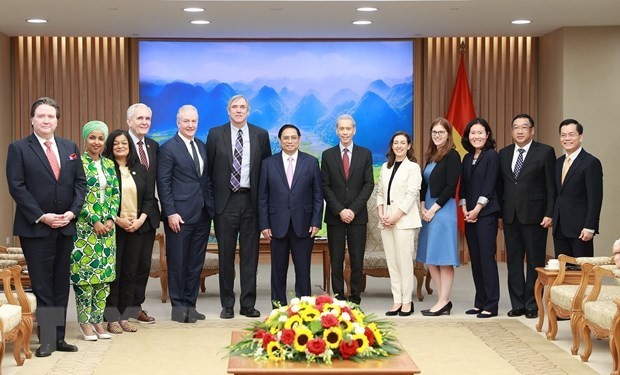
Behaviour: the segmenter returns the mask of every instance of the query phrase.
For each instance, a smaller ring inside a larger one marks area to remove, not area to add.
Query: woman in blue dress
[[[456,203],[454,198],[461,170],[461,163],[459,154],[454,148],[452,133],[452,125],[444,118],[438,117],[431,124],[431,140],[425,154],[426,165],[424,169],[421,192],[422,222],[422,227],[419,238],[417,261],[425,263],[438,290],[438,302],[429,309],[421,311],[424,316],[437,316],[445,314],[449,315],[452,308],[450,297],[454,276],[454,266],[460,265],[457,249],[457,218]]]

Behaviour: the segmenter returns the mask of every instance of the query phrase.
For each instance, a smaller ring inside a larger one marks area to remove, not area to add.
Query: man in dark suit
[[[528,318],[535,318],[539,315],[534,296],[534,286],[537,275],[535,268],[544,266],[548,228],[552,226],[553,207],[555,199],[554,165],[555,155],[553,147],[533,141],[535,131],[533,119],[527,113],[514,116],[511,127],[514,144],[500,150],[500,177],[498,183],[498,198],[502,207],[500,227],[504,229],[507,257],[508,285],[512,308],[508,313],[509,318],[524,315]],[[524,256],[527,260],[525,277],[523,271]]]
[[[172,306],[171,319],[178,322],[190,323],[205,319],[205,315],[196,311],[196,301],[198,293],[200,274],[203,267],[212,218],[214,211],[213,195],[210,180],[205,168],[208,162],[205,144],[194,137],[198,126],[198,114],[196,108],[190,105],[183,105],[177,113],[178,133],[160,147],[158,158],[158,178],[157,183],[166,238],[169,292]]]
[[[345,239],[348,246],[351,269],[350,283],[351,287],[349,301],[359,304],[361,300],[363,262],[366,242],[366,228],[368,220],[367,203],[374,187],[372,153],[366,148],[353,144],[353,137],[357,131],[355,121],[351,115],[340,115],[336,122],[336,132],[340,140],[339,145],[326,150],[322,153],[321,167],[323,187],[323,192],[327,207],[325,215],[331,262],[331,275],[333,292],[337,299],[345,299],[343,268],[345,253]]]
[[[135,103],[130,106],[127,111],[127,122],[131,139],[138,153],[140,161],[145,167],[147,171],[147,183],[153,185],[153,190],[157,177],[157,155],[159,150],[159,146],[157,142],[147,136],[151,126],[152,110],[146,105],[142,103]],[[145,293],[150,271],[152,253],[156,230],[159,226],[160,220],[160,213],[159,206],[156,201],[156,204],[149,207],[148,211],[144,211],[148,217],[149,230],[143,234],[144,240],[141,247],[133,250],[139,253],[138,266],[135,283],[135,304],[138,308],[134,316],[138,322],[149,324],[155,323],[155,318],[151,316],[141,307],[145,300]]]
[[[40,346],[34,355],[45,358],[55,351],[76,352],[78,348],[65,342],[66,311],[69,293],[69,259],[73,244],[73,237],[76,233],[75,219],[81,210],[85,195],[86,181],[78,147],[74,142],[58,137],[54,134],[60,115],[59,107],[54,99],[43,97],[33,102],[30,113],[33,134],[10,145],[8,151],[6,171],[9,190],[16,204],[14,224],[14,235],[18,235],[26,259],[34,293],[37,301],[37,318],[40,331]]]
[[[315,157],[299,151],[300,131],[295,125],[285,124],[280,129],[278,135],[283,151],[264,160],[261,170],[259,185],[259,226],[264,237],[271,241],[271,294],[272,304],[287,305],[286,284],[290,252],[295,268],[295,295],[298,297],[311,295],[310,267],[315,234],[320,230],[323,210],[323,197],[320,171],[318,161]]]
[[[600,212],[602,207],[603,189],[603,177],[601,161],[582,148],[583,134],[583,126],[575,119],[566,119],[559,125],[560,141],[566,153],[557,160],[555,166],[555,179],[557,191],[553,217],[554,223],[553,232],[555,255],[564,254],[575,257],[593,257],[593,236],[598,233]]]
[[[215,202],[215,232],[218,244],[220,297],[222,308],[220,317],[224,319],[234,318],[235,293],[234,295],[235,259],[237,240],[239,240],[240,282],[241,289],[240,300],[240,314],[249,317],[260,317],[260,312],[255,308],[256,298],[256,283],[259,249],[260,233],[258,229],[258,219],[257,198],[259,175],[263,159],[271,155],[269,137],[266,130],[248,123],[247,118],[250,111],[250,105],[246,98],[241,95],[236,95],[230,98],[227,108],[230,122],[221,126],[210,129],[207,139],[208,165],[208,173],[213,183]]]

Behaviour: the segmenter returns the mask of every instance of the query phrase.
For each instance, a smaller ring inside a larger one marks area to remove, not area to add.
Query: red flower
[[[351,322],[355,322],[355,316],[352,311],[348,306],[345,306],[341,308],[341,315],[346,312],[351,318]]]
[[[339,350],[343,358],[343,359],[347,359],[352,356],[355,356],[358,348],[358,344],[356,340],[351,340],[350,342],[344,341],[342,341],[341,346],[340,344]]]
[[[369,344],[371,347],[374,345],[375,337],[373,332],[370,328],[366,327],[365,326],[365,331],[364,333],[368,340]]]
[[[326,314],[321,317],[321,323],[323,328],[326,328],[335,327],[339,325],[339,321],[337,317],[332,314]]]
[[[327,295],[319,295],[321,296],[317,296],[315,300],[315,303],[318,307],[318,305],[322,305],[326,303],[333,303],[333,299],[331,296]]]
[[[318,355],[322,354],[325,350],[326,348],[326,344],[324,340],[320,338],[316,338],[307,342],[306,347],[310,353],[315,354],[313,355]]]
[[[262,329],[258,329],[258,330],[254,332],[253,337],[255,339],[262,339],[266,332]]]
[[[265,332],[264,336],[262,338],[263,348],[266,349],[267,349],[268,344],[273,341],[277,341],[275,336],[269,333]]]
[[[295,331],[292,329],[288,329],[284,328],[286,329],[282,329],[280,339],[281,343],[287,345],[292,345],[294,341],[295,337]]]

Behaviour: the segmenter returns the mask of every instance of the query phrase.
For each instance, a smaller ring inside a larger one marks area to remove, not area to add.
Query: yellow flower
[[[383,345],[383,336],[376,323],[375,322],[371,322],[373,323],[368,324],[368,328],[373,332],[375,338],[375,342],[380,346]]]
[[[323,338],[327,344],[331,349],[335,349],[338,348],[342,340],[342,330],[338,327],[332,327],[330,328],[325,330],[323,334]]]
[[[356,334],[352,336],[353,340],[356,340],[358,344],[357,353],[359,354],[363,353],[368,349],[369,345],[369,343],[367,337],[362,333],[360,334]]]
[[[352,330],[353,328],[353,326],[351,322],[350,321],[342,320],[340,322],[340,326],[343,332],[348,332]]]
[[[323,313],[328,312],[336,316],[337,317],[339,317],[341,313],[341,310],[339,306],[332,304],[327,303],[323,305]]]
[[[303,325],[299,325],[298,327],[294,329],[296,336],[293,344],[296,351],[305,352],[307,342],[314,338],[311,330]]]
[[[354,320],[358,322],[362,322],[365,316],[365,314],[360,310],[356,309],[352,309],[353,317],[354,315]]]
[[[298,315],[293,315],[285,322],[284,327],[285,328],[290,329],[294,329],[298,326],[303,324],[303,322],[302,318]]]
[[[306,322],[310,322],[316,319],[320,316],[320,312],[315,308],[313,307],[309,307],[300,310],[300,315],[303,319]]]
[[[284,353],[280,344],[276,341],[271,341],[267,346],[268,359],[275,361],[279,361],[284,359]]]

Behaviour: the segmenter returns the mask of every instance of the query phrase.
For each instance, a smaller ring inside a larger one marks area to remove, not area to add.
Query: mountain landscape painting
[[[250,102],[249,122],[267,129],[270,134],[273,153],[280,150],[276,132],[284,123],[292,123],[298,126],[302,133],[300,149],[319,157],[324,149],[337,144],[338,140],[335,130],[335,121],[340,114],[350,114],[356,119],[357,127],[354,143],[370,148],[376,165],[383,164],[391,135],[399,129],[413,133],[413,41],[329,41],[139,41],[140,100],[153,109],[151,136],[161,143],[176,134],[176,114],[179,107],[185,104],[192,104],[198,109],[199,119],[198,138],[205,140],[210,128],[229,122],[226,108],[229,97],[238,94],[244,95]]]

